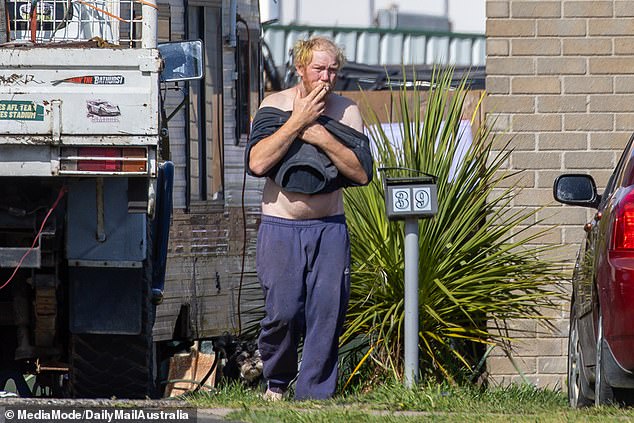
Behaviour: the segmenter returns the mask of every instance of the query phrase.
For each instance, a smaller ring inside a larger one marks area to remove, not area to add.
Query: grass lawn
[[[273,403],[264,402],[259,396],[259,391],[246,389],[238,385],[226,386],[213,393],[198,394],[187,399],[197,407],[204,408],[224,407],[235,409],[227,416],[228,420],[259,423],[287,422],[291,423],[360,422],[414,422],[423,421],[456,422],[589,422],[634,421],[634,409],[611,407],[603,407],[573,410],[568,407],[565,393],[528,386],[516,386],[483,390],[445,386],[429,385],[410,390],[395,384],[378,385],[372,392],[341,395],[329,401],[306,401],[298,402],[289,400]]]

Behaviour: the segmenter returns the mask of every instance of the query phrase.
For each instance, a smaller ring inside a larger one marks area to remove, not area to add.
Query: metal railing
[[[375,28],[330,27],[264,24],[264,39],[268,46],[276,66],[282,66],[287,62],[290,50],[297,39],[318,35],[328,36],[344,49],[348,61],[372,65],[432,65],[436,64],[462,66],[485,66],[485,34],[418,31]]]
[[[96,36],[107,42],[122,45],[140,42],[142,34],[142,7],[144,3],[156,9],[155,3],[143,0],[49,0],[45,1],[17,0],[5,0],[6,13],[9,20],[9,41],[29,40],[38,43],[54,41],[86,41]]]

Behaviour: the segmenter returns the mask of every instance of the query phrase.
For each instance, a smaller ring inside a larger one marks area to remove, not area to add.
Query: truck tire
[[[71,334],[70,347],[70,383],[71,395],[76,398],[125,398],[134,399],[155,398],[159,396],[156,380],[156,349],[153,341],[152,332],[155,315],[155,307],[151,302],[152,253],[148,251],[148,258],[144,263],[143,288],[142,330],[140,335],[84,334]]]
[[[155,379],[154,349],[151,334],[139,335],[73,335],[71,342],[71,389],[73,397],[90,398],[152,398],[156,396]]]

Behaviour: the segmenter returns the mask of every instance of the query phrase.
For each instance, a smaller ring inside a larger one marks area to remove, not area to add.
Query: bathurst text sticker
[[[122,85],[126,82],[124,76],[120,75],[89,75],[85,76],[72,77],[60,80],[53,81],[52,84],[57,85],[61,83],[72,83],[76,84],[99,85]]]
[[[0,120],[16,120],[39,121],[44,121],[44,106],[35,103],[31,101],[0,100]]]

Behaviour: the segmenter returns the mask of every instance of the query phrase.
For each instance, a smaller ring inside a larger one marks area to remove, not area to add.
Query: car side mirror
[[[600,202],[601,197],[597,192],[596,186],[595,182],[591,176],[582,174],[565,174],[556,178],[553,185],[553,197],[559,202],[564,204],[580,206],[586,207],[597,208]]]
[[[158,45],[158,49],[163,62],[163,69],[160,74],[160,82],[174,82],[201,79],[203,76],[203,49],[201,40],[164,43]]]

